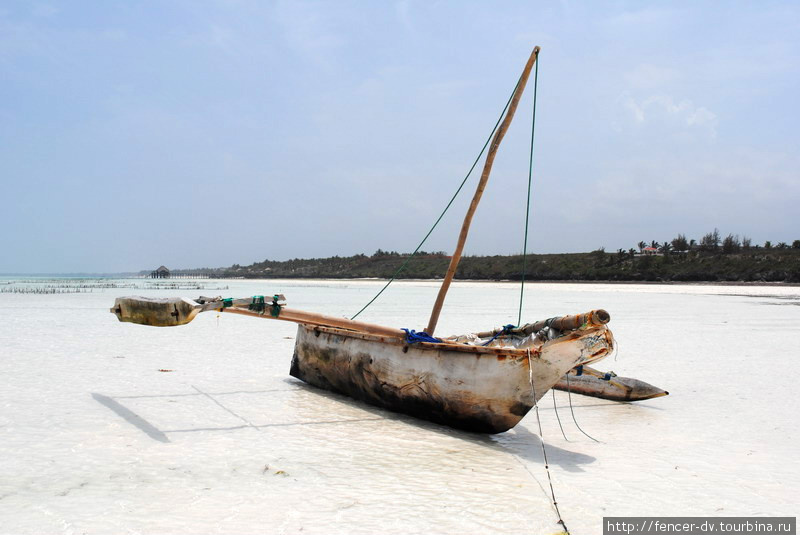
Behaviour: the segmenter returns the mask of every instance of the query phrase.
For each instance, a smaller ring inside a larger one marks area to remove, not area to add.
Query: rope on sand
[[[561,515],[555,495],[545,447],[543,438],[543,434],[536,395],[535,387],[533,378],[532,363],[529,348],[527,351],[527,356],[529,364],[529,379],[534,400],[534,408],[536,415],[539,433],[540,442],[551,494],[552,502],[558,517],[558,523],[564,528],[564,532],[567,535],[571,535]]]
[[[562,425],[560,419],[557,409],[556,401],[555,396],[555,390],[551,388],[552,398],[553,398],[554,410],[560,429],[565,440],[565,441],[569,442],[569,439],[567,438]]]
[[[592,440],[599,443],[600,441],[591,436],[582,429],[579,425],[576,419],[573,408],[571,397],[571,390],[569,378],[569,372],[564,376],[566,377],[568,397],[569,401],[570,409],[572,416],[574,422],[577,428],[586,436]]]

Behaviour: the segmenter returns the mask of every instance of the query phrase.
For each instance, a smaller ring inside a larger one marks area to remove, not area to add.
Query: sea
[[[0,279],[0,534],[193,534],[197,533],[334,534],[555,534],[563,531],[559,515],[573,535],[602,534],[603,516],[797,516],[799,500],[797,380],[792,371],[800,354],[800,288],[792,286],[526,283],[524,291],[522,322],[605,308],[619,349],[595,367],[645,381],[670,391],[668,397],[624,404],[562,392],[548,393],[514,430],[491,436],[463,432],[380,409],[308,386],[288,375],[296,328],[289,322],[206,312],[184,327],[160,328],[120,323],[110,311],[117,296],[245,297],[283,293],[290,307],[350,318],[382,288],[383,280],[180,280],[7,277]],[[519,283],[455,282],[449,292],[436,335],[476,332],[518,321],[521,293]],[[396,281],[357,319],[420,330],[426,323],[439,286],[435,281]]]

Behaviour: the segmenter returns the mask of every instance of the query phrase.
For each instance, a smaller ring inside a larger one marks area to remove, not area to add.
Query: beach
[[[0,293],[0,534],[71,533],[283,533],[287,534],[450,533],[557,534],[560,530],[541,453],[543,440],[559,510],[573,535],[601,534],[603,516],[796,516],[800,477],[797,449],[796,381],[789,369],[798,355],[800,288],[788,286],[589,284],[526,284],[523,322],[602,308],[609,310],[618,352],[595,366],[664,387],[671,395],[638,403],[618,403],[559,392],[549,393],[540,401],[541,438],[535,410],[510,432],[490,436],[467,433],[376,408],[308,386],[288,375],[296,328],[295,324],[207,312],[181,328],[156,328],[120,323],[109,311],[116,296],[285,295],[289,306],[336,316],[351,316],[381,288],[382,281],[250,280],[173,281],[175,287],[155,287],[147,280],[4,280],[1,288],[85,285],[78,293]],[[454,282],[436,333],[445,336],[516,323],[520,285],[511,283]],[[426,322],[438,288],[437,282],[399,281],[358,318],[363,321],[421,330]]]

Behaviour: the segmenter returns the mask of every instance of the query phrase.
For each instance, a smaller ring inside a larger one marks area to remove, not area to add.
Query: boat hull
[[[573,333],[547,343],[538,350],[505,349],[449,344],[418,343],[409,345],[402,340],[332,328],[311,326],[300,324],[298,330],[290,374],[311,385],[343,394],[377,406],[465,430],[486,433],[500,433],[512,428],[524,417],[538,399],[574,366],[598,360],[611,351],[613,343],[610,331],[603,327]]]
[[[629,402],[646,400],[668,395],[667,391],[643,381],[628,377],[612,376],[608,379],[586,374],[578,376],[570,373],[560,379],[553,387],[555,389],[612,401]]]

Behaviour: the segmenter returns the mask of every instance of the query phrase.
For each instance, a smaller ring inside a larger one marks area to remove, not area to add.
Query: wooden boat
[[[112,311],[123,321],[161,326],[179,325],[190,322],[199,311],[216,310],[299,323],[290,374],[312,385],[338,392],[375,405],[463,429],[491,433],[503,432],[516,425],[534,405],[568,370],[603,358],[613,350],[613,337],[606,325],[610,318],[607,312],[600,310],[538,322],[511,329],[503,328],[466,337],[433,338],[442,305],[459,263],[472,219],[486,185],[498,147],[508,128],[539,52],[539,47],[535,47],[528,60],[489,148],[480,181],[464,220],[456,247],[421,342],[410,331],[290,309],[277,294],[269,304],[261,297],[250,299],[175,299],[159,300],[131,297],[118,299]]]
[[[638,379],[619,376],[612,372],[601,372],[587,366],[580,366],[576,369],[571,370],[554,385],[553,389],[614,401],[626,402],[647,400],[668,395],[667,391]]]
[[[613,335],[607,326],[610,316],[602,310],[538,322],[513,329],[499,329],[462,337],[450,337],[437,342],[412,342],[404,330],[287,308],[283,296],[277,295],[268,303],[261,297],[240,299],[200,298],[196,300],[172,298],[119,297],[111,311],[122,321],[154,326],[175,326],[189,323],[201,312],[210,310],[299,323],[290,374],[314,386],[341,393],[374,405],[466,430],[490,433],[504,432],[517,424],[543,395],[570,369],[602,359],[614,349]]]
[[[408,344],[407,340],[324,327],[299,326],[290,374],[314,386],[338,392],[375,405],[470,431],[493,433],[506,431],[518,423],[541,397],[570,369],[579,363],[589,363],[605,357],[613,347],[612,335],[603,323],[597,323],[566,333],[546,342],[534,342],[526,348],[472,345],[457,342],[433,343],[423,342]]]

